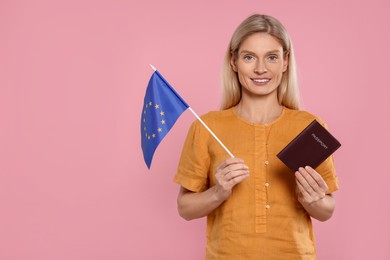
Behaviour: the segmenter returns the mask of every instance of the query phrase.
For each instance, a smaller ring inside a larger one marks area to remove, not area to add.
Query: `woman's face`
[[[276,97],[277,93],[276,90],[280,84],[284,70],[286,71],[288,63],[287,57],[284,57],[283,52],[283,48],[276,38],[266,33],[254,33],[244,40],[239,48],[237,57],[232,57],[231,62],[234,71],[238,73],[238,77],[242,87],[243,96],[246,95],[269,95],[273,93]]]

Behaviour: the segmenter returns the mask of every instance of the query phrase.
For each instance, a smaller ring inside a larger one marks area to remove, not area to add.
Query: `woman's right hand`
[[[244,163],[244,161],[238,158],[229,158],[225,160],[217,167],[215,175],[216,185],[202,192],[193,192],[181,186],[178,196],[178,209],[180,216],[187,220],[203,217],[208,215],[225,201],[231,195],[233,187],[237,184],[249,177],[248,167]]]
[[[221,163],[217,168],[215,175],[216,185],[214,186],[217,197],[221,200],[225,200],[230,197],[233,187],[249,177],[249,169],[247,165],[245,165],[243,160],[239,158],[228,158]]]

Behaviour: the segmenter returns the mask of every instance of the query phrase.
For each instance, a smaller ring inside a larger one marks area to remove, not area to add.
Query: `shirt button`
[[[268,182],[264,184],[266,187],[269,187],[269,183]]]
[[[266,164],[264,165],[268,165],[269,163],[269,161],[267,159],[264,163]]]
[[[271,206],[267,204],[265,207],[267,209],[271,208],[269,207]]]

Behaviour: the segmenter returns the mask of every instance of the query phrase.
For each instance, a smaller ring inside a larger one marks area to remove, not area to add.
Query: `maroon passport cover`
[[[294,172],[298,170],[301,167],[309,166],[315,168],[336,151],[341,145],[338,140],[327,131],[318,121],[314,120],[281,151],[276,156],[289,168]]]

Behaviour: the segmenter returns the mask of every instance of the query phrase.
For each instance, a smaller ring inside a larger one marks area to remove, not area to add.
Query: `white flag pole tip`
[[[149,64],[151,68],[155,71],[158,70],[151,64]]]

